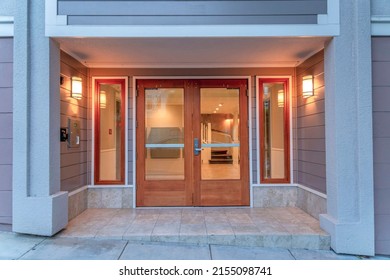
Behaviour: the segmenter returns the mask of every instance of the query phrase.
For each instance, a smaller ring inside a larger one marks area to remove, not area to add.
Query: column
[[[371,36],[370,13],[370,1],[360,0],[346,0],[340,2],[340,36],[333,38],[325,48],[325,73],[326,95],[325,101],[326,139],[327,212],[327,214],[320,216],[321,227],[331,234],[331,246],[338,253],[374,255],[374,219],[373,186],[372,102],[371,63]]]
[[[20,0],[16,2],[14,53],[14,103],[13,190],[13,232],[50,236],[58,232],[66,226],[68,218],[68,193],[60,191],[60,145],[59,141],[60,111],[59,79],[60,75],[60,54],[59,45],[50,38],[45,37],[45,0],[32,1]]]

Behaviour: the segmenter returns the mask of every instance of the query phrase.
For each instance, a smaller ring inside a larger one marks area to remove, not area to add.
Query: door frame
[[[257,183],[252,185],[255,187],[260,186],[290,186],[297,185],[294,182],[294,166],[293,155],[294,151],[293,118],[293,87],[295,86],[295,82],[292,75],[265,75],[263,76],[255,76],[255,85],[256,105],[255,103],[256,111],[256,133],[257,133],[256,137],[259,137],[260,127],[260,115],[259,100],[261,92],[259,85],[260,80],[270,80],[287,79],[288,83],[289,101],[290,99],[288,111],[289,110],[288,118],[289,116],[289,159],[290,157],[289,168],[289,182],[281,183],[265,183],[261,181],[261,177],[260,172],[262,167],[262,163],[260,157],[260,140],[256,142],[257,156],[257,167],[256,165],[257,172],[256,177]]]
[[[92,114],[92,122],[91,133],[92,137],[91,146],[91,168],[90,187],[94,188],[95,187],[101,188],[108,187],[128,187],[128,171],[129,173],[128,162],[129,158],[128,155],[128,151],[129,147],[128,142],[128,137],[129,123],[128,119],[129,115],[129,76],[93,76],[92,79],[91,104]],[[96,123],[96,111],[95,107],[96,101],[96,80],[124,80],[125,84],[125,105],[124,103],[125,110],[124,114],[125,118],[125,122],[124,125],[125,129],[124,134],[125,134],[124,157],[124,184],[108,184],[110,183],[95,184],[95,172],[96,164],[95,151],[96,145],[95,147]]]
[[[252,139],[252,131],[253,125],[258,126],[252,122],[252,95],[253,86],[252,83],[252,76],[132,76],[132,104],[133,108],[132,113],[132,126],[133,128],[132,133],[133,141],[133,145],[132,150],[136,151],[137,144],[136,129],[137,103],[136,97],[137,91],[137,80],[175,80],[216,80],[243,79],[247,80],[248,90],[248,145],[249,155],[248,159],[249,173],[249,179],[248,183],[249,191],[249,207],[253,207],[253,179],[252,172],[253,168],[252,151],[253,146]],[[137,207],[137,176],[136,178],[137,170],[137,166],[136,153],[134,151],[133,155],[133,204],[136,209]]]

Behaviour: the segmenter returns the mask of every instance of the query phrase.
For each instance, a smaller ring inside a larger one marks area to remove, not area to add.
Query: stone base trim
[[[270,185],[266,186],[253,186],[253,207],[257,207],[261,208],[266,207],[295,207],[297,202],[297,188],[295,185],[279,186],[275,186]]]
[[[86,210],[88,205],[88,186],[85,186],[69,193],[68,196],[68,217],[69,221],[71,220]]]
[[[88,188],[88,208],[133,208],[133,187],[121,187],[109,186],[111,187]]]
[[[297,185],[297,202],[296,206],[318,220],[319,220],[319,215],[322,214],[326,214],[327,212],[327,200],[326,195],[310,189],[306,187],[301,185]]]
[[[284,186],[276,185],[253,186],[253,207],[297,207],[301,209],[318,220],[320,214],[325,214],[327,210],[327,200],[326,195],[301,185],[297,185],[288,185]]]

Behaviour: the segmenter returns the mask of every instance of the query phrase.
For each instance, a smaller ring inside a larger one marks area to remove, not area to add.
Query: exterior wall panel
[[[317,14],[327,14],[327,0],[288,0],[281,1],[277,0],[271,1],[199,1],[121,1],[117,0],[109,1],[90,1],[58,0],[58,14],[68,16],[68,25],[184,25],[189,24],[193,25],[216,24],[317,24]]]
[[[88,104],[89,100],[88,91],[88,73],[87,68],[65,53],[61,52],[61,75],[63,76],[64,82],[60,89],[61,99],[61,127],[67,127],[68,119],[69,118],[75,119],[80,121],[80,146],[77,148],[69,148],[66,142],[61,142],[61,190],[70,192],[75,190],[88,184],[90,176],[90,152],[88,138]],[[70,80],[73,75],[83,79],[83,98],[80,100],[73,99],[70,95],[71,91],[71,84]]]
[[[294,118],[293,122],[295,127],[294,132],[294,139],[296,143],[294,154],[294,161],[296,162],[295,171],[296,175],[295,182],[322,193],[326,193],[326,166],[325,133],[325,96],[324,73],[324,52],[320,51],[297,67],[297,91]],[[307,75],[312,75],[314,79],[314,96],[306,99],[302,98],[302,78]]]
[[[390,37],[377,38],[373,37],[372,42],[373,72],[373,122],[374,174],[375,223],[376,247],[376,254],[390,254],[390,132],[390,84],[389,80],[390,72],[390,58],[389,54],[390,46]]]
[[[0,38],[0,117],[0,224],[12,224],[12,167],[13,133],[13,110],[12,106],[13,82],[13,38]]]
[[[388,0],[371,0],[371,11],[372,15],[377,16],[386,16],[390,15],[390,6]]]

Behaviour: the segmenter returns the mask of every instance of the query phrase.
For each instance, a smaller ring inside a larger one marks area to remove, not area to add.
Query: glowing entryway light
[[[312,96],[314,95],[313,86],[313,77],[312,75],[308,75],[303,77],[302,92],[302,94],[303,98],[307,98]]]
[[[71,97],[77,99],[82,99],[82,79],[78,77],[72,77],[71,80]]]

